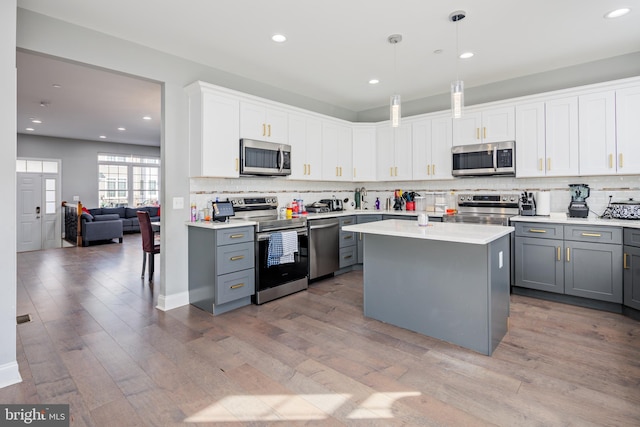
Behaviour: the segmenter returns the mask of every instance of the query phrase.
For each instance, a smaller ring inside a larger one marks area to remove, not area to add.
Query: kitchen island
[[[431,223],[423,228],[413,221],[387,220],[348,226],[343,230],[364,233],[364,315],[369,317],[458,345],[490,356],[507,331],[509,310],[510,267],[510,234],[514,231],[513,227],[456,223]]]

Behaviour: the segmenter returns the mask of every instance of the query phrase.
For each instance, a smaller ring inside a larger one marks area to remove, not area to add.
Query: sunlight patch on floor
[[[353,396],[349,394],[335,394],[271,395],[238,395],[228,396],[188,417],[183,421],[192,423],[215,422],[280,421],[323,420],[335,412]],[[420,392],[390,392],[386,393],[374,393],[359,404],[357,408],[347,415],[347,419],[383,419],[393,418],[393,412],[392,407],[395,401],[405,397],[420,396]]]

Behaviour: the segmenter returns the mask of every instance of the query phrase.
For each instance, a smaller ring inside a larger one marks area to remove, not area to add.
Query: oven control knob
[[[507,201],[507,196],[502,196],[502,200],[503,202]]]
[[[516,201],[516,197],[515,196],[511,196],[510,199],[511,202],[515,202]]]
[[[472,201],[472,196],[467,196],[467,201]]]
[[[242,205],[243,204],[243,200],[237,200],[237,205]]]

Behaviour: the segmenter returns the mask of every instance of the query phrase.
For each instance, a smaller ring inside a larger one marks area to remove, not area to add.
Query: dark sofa
[[[102,240],[110,240],[116,238],[122,243],[123,232],[131,233],[136,232],[140,232],[140,228],[136,212],[140,210],[149,212],[151,221],[160,221],[160,215],[159,207],[155,206],[145,206],[147,207],[131,208],[124,207],[110,208],[100,208],[88,209],[89,213],[82,213],[81,218],[82,238],[83,246],[87,246],[91,242]]]

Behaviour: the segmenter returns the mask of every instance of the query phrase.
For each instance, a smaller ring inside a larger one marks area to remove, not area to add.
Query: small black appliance
[[[520,200],[520,215],[525,216],[536,216],[536,205],[534,196],[532,192],[526,192],[526,191],[522,193]]]
[[[584,218],[588,218],[589,210],[586,200],[590,194],[590,190],[588,184],[570,184],[569,187],[570,187],[571,201],[568,207],[568,217]]]

